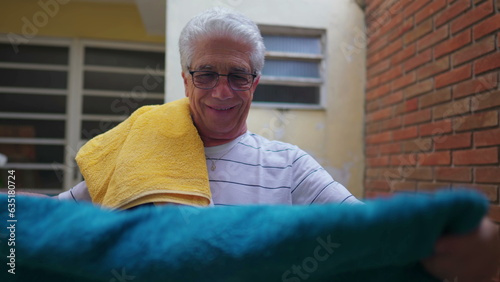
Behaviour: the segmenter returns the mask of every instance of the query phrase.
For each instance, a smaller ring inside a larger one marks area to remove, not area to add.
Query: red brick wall
[[[416,0],[412,1],[376,0],[366,0],[367,69],[365,142],[366,148],[365,197],[383,196],[402,191],[432,191],[439,188],[455,189],[462,186],[482,191],[491,202],[490,216],[500,223],[500,209],[498,193],[500,182],[500,126],[499,121],[500,99],[500,0]]]

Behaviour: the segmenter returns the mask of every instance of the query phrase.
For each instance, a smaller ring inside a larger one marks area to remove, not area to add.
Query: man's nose
[[[216,98],[223,100],[229,99],[233,97],[234,96],[233,91],[229,85],[229,81],[227,76],[220,76],[219,79],[217,86],[213,89],[212,94],[213,97]]]

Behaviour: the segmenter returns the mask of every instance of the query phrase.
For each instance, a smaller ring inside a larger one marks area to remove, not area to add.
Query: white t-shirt
[[[323,167],[308,154],[296,146],[287,143],[276,141],[270,141],[261,136],[247,132],[231,142],[217,146],[205,148],[206,159],[213,205],[218,206],[244,205],[251,204],[277,204],[302,205],[328,203],[361,203],[341,184],[335,181]],[[83,181],[72,189],[72,196],[68,191],[59,195],[59,199],[91,200],[86,186]]]

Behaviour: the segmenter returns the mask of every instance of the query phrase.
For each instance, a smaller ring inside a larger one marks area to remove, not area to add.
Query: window
[[[254,95],[253,105],[263,107],[296,108],[321,108],[322,102],[323,68],[323,43],[324,31],[315,29],[284,28],[280,27],[264,26],[260,26],[266,48],[266,61],[260,82]]]
[[[0,169],[0,179],[7,180],[7,170],[16,169],[16,187],[24,189],[36,189],[40,192],[52,194],[71,187],[82,180],[74,158],[79,148],[89,139],[112,128],[126,118],[135,110],[143,105],[164,103],[164,46],[140,44],[61,39],[33,39],[27,44],[21,45],[16,53],[5,36],[0,36],[0,153],[8,156],[8,163]],[[0,188],[6,188],[7,183],[0,181]]]

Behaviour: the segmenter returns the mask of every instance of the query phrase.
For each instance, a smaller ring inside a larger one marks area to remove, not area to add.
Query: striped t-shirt
[[[360,203],[342,184],[335,181],[325,169],[308,154],[296,146],[278,141],[270,141],[261,136],[248,132],[231,142],[218,146],[205,148],[211,190],[214,205],[277,204],[307,204],[332,202],[343,203]],[[212,171],[212,161],[216,168]]]
[[[255,204],[280,204],[299,205],[319,203],[360,203],[343,185],[335,181],[325,169],[308,154],[296,146],[278,141],[270,141],[261,136],[247,132],[231,142],[222,145],[211,147],[205,147],[206,161],[212,196],[211,205],[220,206]],[[60,194],[58,199],[73,199],[77,201],[91,201],[90,195],[84,181],[74,187],[71,194],[67,191]]]

